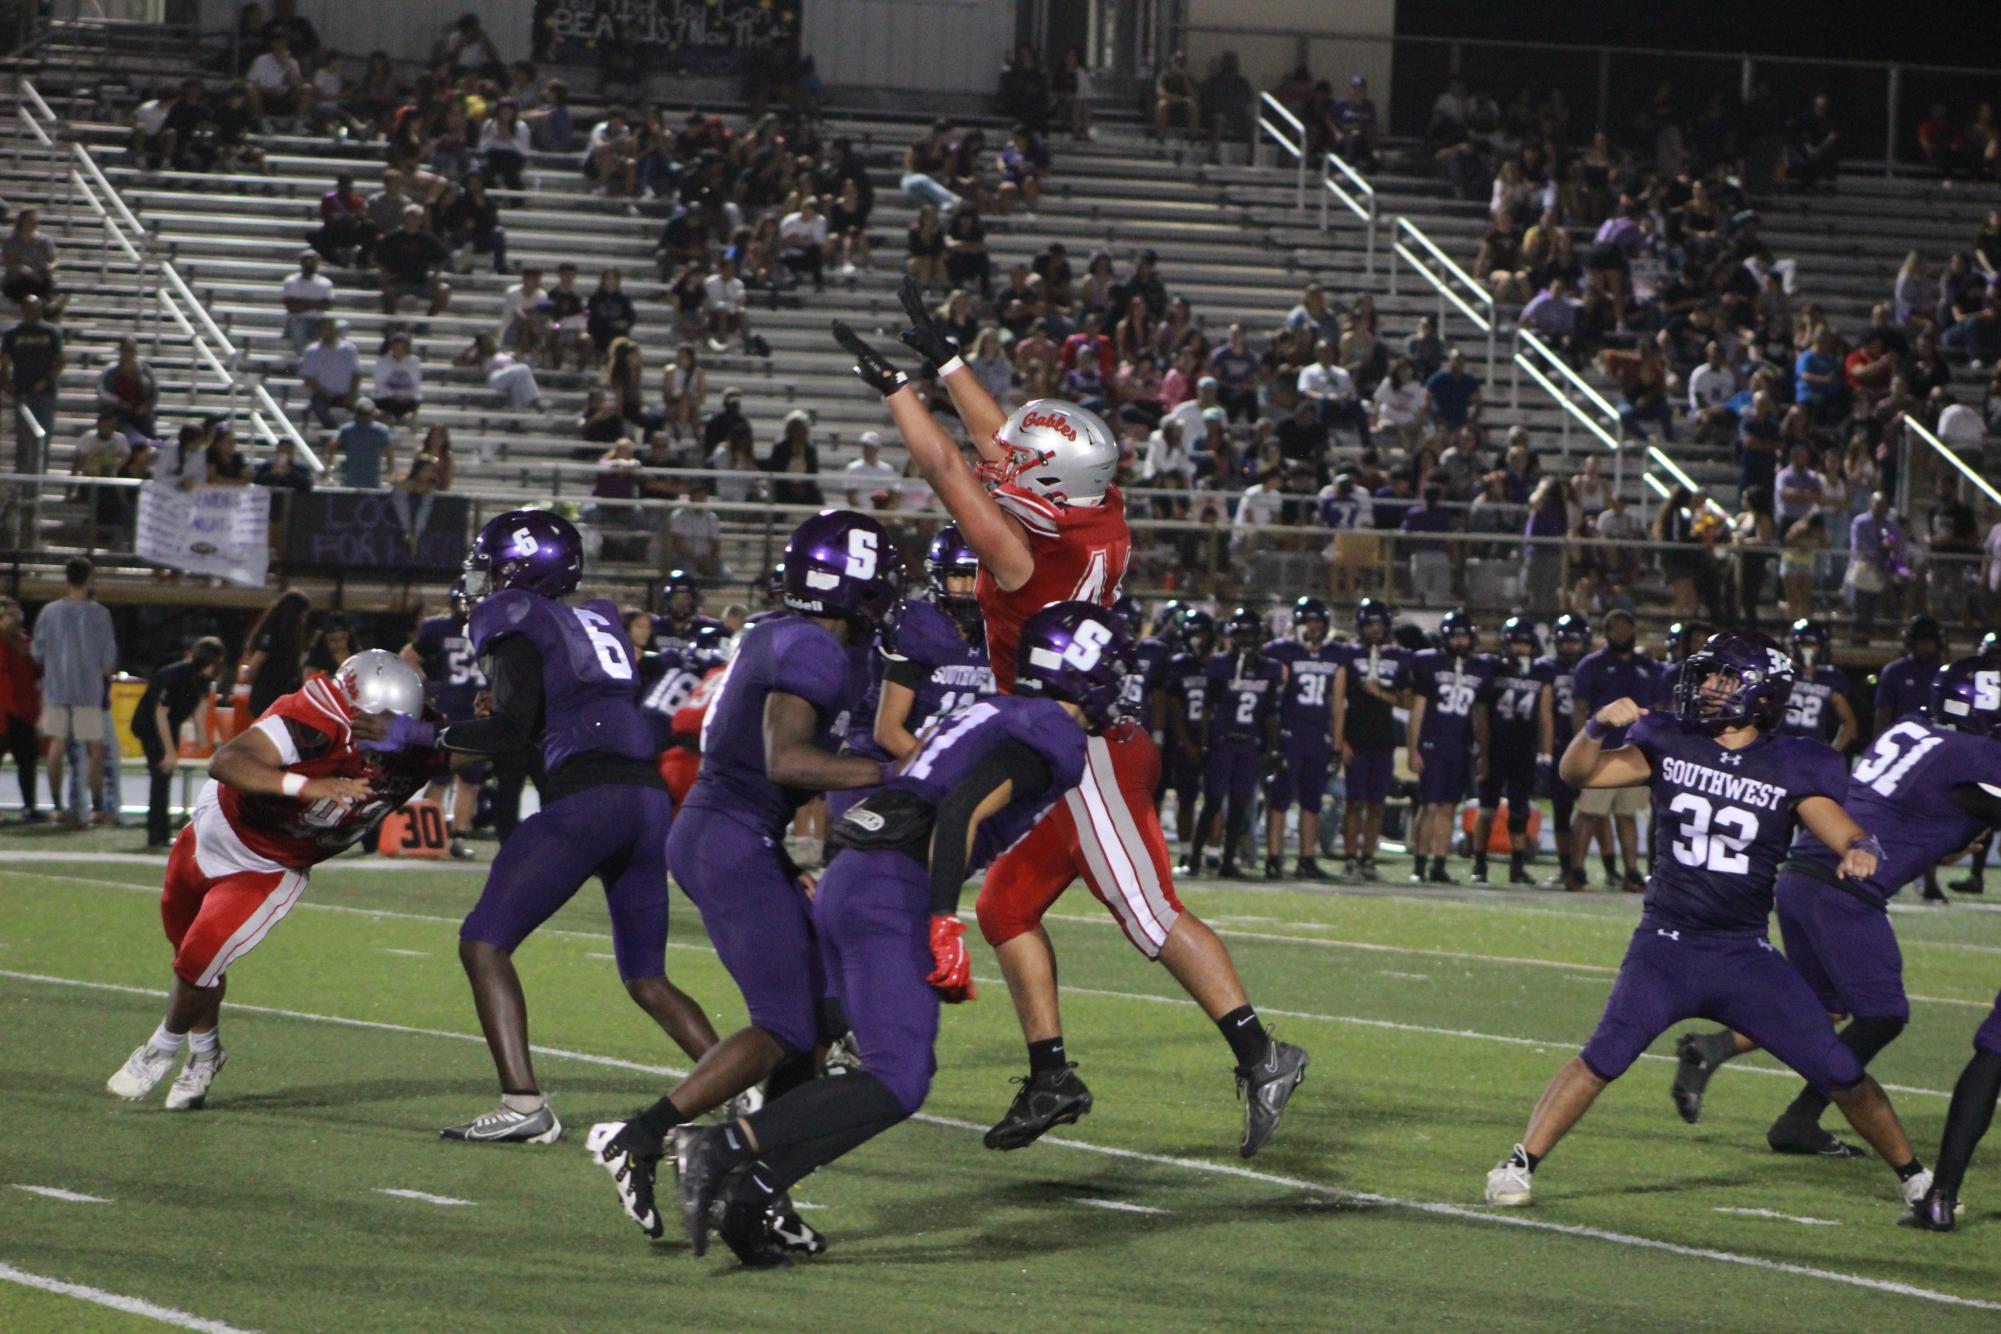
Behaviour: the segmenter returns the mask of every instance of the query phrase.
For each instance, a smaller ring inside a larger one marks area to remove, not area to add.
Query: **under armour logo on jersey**
[[[1727,752],[1719,758],[1721,763],[1728,766],[1735,767],[1741,765],[1742,756],[1734,752]]]
[[[1679,930],[1661,928],[1656,928],[1656,934],[1678,942],[1680,938]]]

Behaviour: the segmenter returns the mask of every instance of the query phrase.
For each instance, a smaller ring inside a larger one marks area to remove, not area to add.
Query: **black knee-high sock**
[[[1977,1051],[1956,1082],[1934,1177],[1934,1187],[1940,1194],[1956,1198],[1972,1153],[1989,1128],[2001,1093],[2001,1053]]]
[[[1207,839],[1208,831],[1212,828],[1218,804],[1217,799],[1205,797],[1200,806],[1193,838],[1188,855],[1188,863],[1198,875],[1202,868],[1202,856]],[[1228,831],[1224,836],[1224,847],[1228,846]]]
[[[1853,1051],[1864,1067],[1903,1030],[1904,1024],[1901,1020],[1880,1017],[1855,1019],[1839,1033],[1839,1040]],[[1800,1117],[1817,1122],[1829,1104],[1827,1096],[1808,1084],[1782,1114],[1787,1118]]]
[[[653,1143],[657,1144],[664,1140],[665,1135],[675,1127],[685,1123],[689,1118],[678,1109],[669,1097],[663,1096],[650,1106],[639,1113],[634,1119],[638,1127],[652,1137]]]
[[[776,1101],[815,1078],[818,1073],[817,1063],[812,1052],[794,1054],[781,1061],[768,1077],[765,1084],[765,1099],[767,1103]]]
[[[1245,821],[1246,813],[1244,803],[1232,796],[1226,804],[1225,826],[1221,845],[1223,866],[1235,867],[1239,841]]]
[[[758,1146],[755,1156],[770,1168],[776,1187],[782,1190],[908,1117],[907,1111],[880,1078],[861,1070],[836,1078],[811,1081],[747,1118]]]

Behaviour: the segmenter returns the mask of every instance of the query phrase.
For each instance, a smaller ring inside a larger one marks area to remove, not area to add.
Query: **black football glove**
[[[888,363],[880,354],[843,322],[833,321],[832,330],[835,340],[855,358],[854,373],[867,385],[886,398],[908,384],[907,377]]]
[[[958,342],[946,334],[933,312],[926,307],[920,286],[913,277],[906,275],[899,289],[899,298],[912,325],[899,335],[901,341],[924,357],[935,370],[962,354]]]

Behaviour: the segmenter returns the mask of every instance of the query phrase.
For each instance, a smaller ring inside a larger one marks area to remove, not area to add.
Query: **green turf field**
[[[1670,1063],[1642,1061],[1542,1169],[1532,1210],[1492,1211],[1481,1202],[1484,1173],[1513,1144],[1542,1085],[1595,1022],[1638,905],[1626,896],[1197,885],[1185,897],[1223,932],[1265,1017],[1314,1059],[1275,1142],[1249,1165],[1234,1155],[1240,1118],[1223,1042],[1162,971],[1142,960],[1080,887],[1049,923],[1064,967],[1066,1030],[1098,1106],[1082,1123],[1016,1155],[985,1152],[978,1133],[1005,1105],[1022,1059],[1013,1016],[982,944],[980,1000],[946,1012],[938,1079],[925,1113],[807,1182],[797,1193],[834,1244],[828,1256],[781,1273],[734,1273],[724,1253],[694,1262],[677,1236],[650,1245],[616,1210],[607,1178],[581,1152],[583,1130],[657,1095],[678,1058],[619,988],[594,887],[520,951],[541,1077],[570,1133],[551,1148],[446,1145],[435,1129],[487,1109],[495,1084],[455,955],[456,923],[478,894],[479,865],[416,869],[345,858],[317,872],[307,901],[233,972],[222,1033],[231,1061],[202,1113],[115,1101],[102,1082],[157,1022],[168,959],[157,916],[158,859],[40,860],[133,850],[133,833],[65,834],[0,832],[0,1330],[132,1329],[143,1303],[216,1329],[736,1329],[804,1322],[826,1328],[1585,1327],[1823,1329],[1920,1320],[1927,1329],[2001,1326],[2001,1179],[1995,1147],[1973,1167],[1963,1230],[1943,1237],[1900,1230],[1894,1179],[1879,1161],[1801,1161],[1766,1152],[1761,1133],[1795,1088],[1760,1056],[1718,1075],[1701,1125],[1683,1126],[1666,1099]],[[1916,1016],[1877,1066],[1927,1160],[1935,1151],[1950,1088],[2001,975],[2001,916],[1966,905],[1898,914]],[[742,1013],[687,904],[677,898],[669,971],[730,1030]],[[125,1312],[35,1285],[39,1278],[125,1301]],[[104,1202],[54,1198],[15,1186],[51,1187]]]

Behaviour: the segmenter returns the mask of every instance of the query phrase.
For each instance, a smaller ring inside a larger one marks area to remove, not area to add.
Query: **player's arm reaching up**
[[[1651,777],[1651,768],[1644,752],[1636,746],[1624,745],[1609,751],[1603,749],[1603,740],[1613,730],[1629,727],[1650,712],[1629,698],[1621,698],[1606,705],[1589,718],[1571,740],[1559,762],[1559,777],[1567,784],[1578,789],[1640,786]]]
[[[961,359],[962,348],[945,331],[934,312],[925,306],[921,289],[914,278],[906,275],[899,289],[899,298],[912,326],[900,335],[900,340],[923,356],[938,374],[983,460],[992,463],[1004,462],[1005,451],[994,439],[1009,417]]]
[[[992,577],[1008,592],[1020,588],[1034,573],[1035,557],[1021,523],[1006,513],[965,465],[957,445],[920,402],[905,377],[845,324],[836,320],[832,329],[837,342],[856,359],[855,374],[880,394],[921,473]],[[981,445],[983,458],[989,449],[999,452],[989,433]]]

